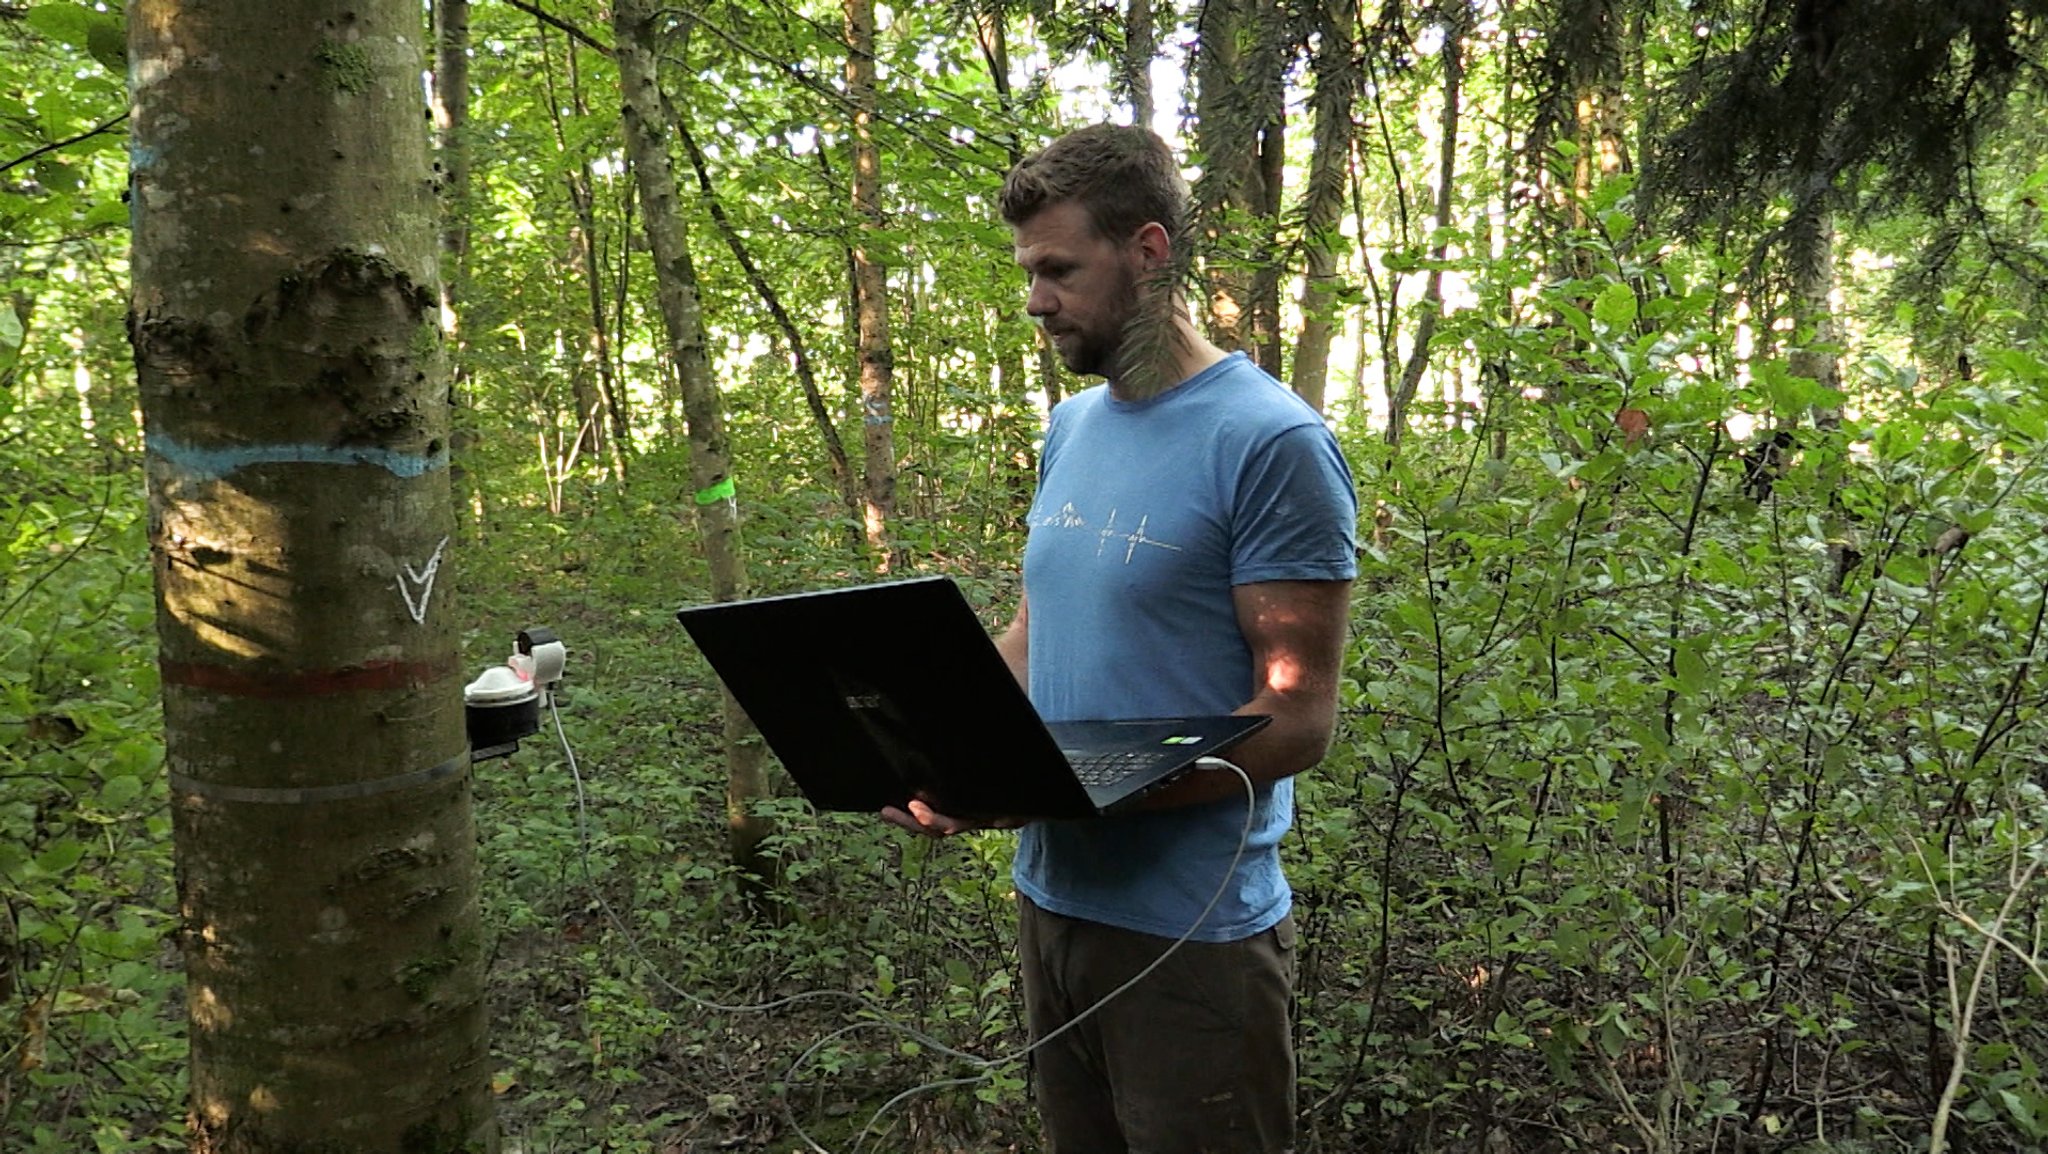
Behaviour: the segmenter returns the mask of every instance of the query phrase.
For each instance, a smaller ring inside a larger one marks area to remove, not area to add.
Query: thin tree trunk
[[[771,283],[762,272],[717,197],[705,157],[695,141],[686,118],[673,105],[665,102],[665,109],[676,130],[695,175],[701,196],[717,229],[747,279],[775,321],[789,347],[794,371],[827,454],[834,482],[846,510],[852,547],[858,551],[862,538],[857,526],[863,513],[861,496],[848,454],[819,388],[805,339]]]
[[[624,410],[609,338],[607,309],[604,297],[603,247],[598,233],[594,203],[594,175],[591,165],[584,160],[568,179],[580,226],[578,230],[590,327],[586,335],[584,359],[596,367],[598,387],[597,405],[602,407],[609,422],[611,436],[603,440],[615,483],[623,484],[627,481],[629,424]]]
[[[1360,263],[1371,303],[1368,315],[1377,349],[1376,363],[1382,395],[1392,392],[1399,377],[1398,323],[1401,309],[1402,276],[1390,272],[1383,287],[1370,255]],[[1367,53],[1361,56],[1367,70],[1367,89],[1370,94],[1378,153],[1387,168],[1386,183],[1392,186],[1395,208],[1394,235],[1400,245],[1414,244],[1413,223],[1407,179],[1402,165],[1403,154],[1393,140],[1385,97],[1386,86],[1373,68],[1374,55]],[[1372,222],[1367,219],[1358,174],[1354,172],[1352,182],[1354,225],[1360,238],[1372,235]],[[1361,404],[1367,399],[1363,373],[1357,378]]]
[[[1149,127],[1155,116],[1155,103],[1149,68],[1158,54],[1153,0],[1126,0],[1124,19],[1124,50],[1120,60],[1122,85],[1129,96],[1134,126]]]
[[[1354,0],[1319,0],[1316,9],[1318,41],[1312,64],[1315,85],[1311,101],[1315,117],[1308,183],[1303,205],[1305,274],[1299,304],[1303,322],[1290,372],[1290,387],[1320,413],[1325,407],[1330,352],[1338,323],[1340,279],[1339,256],[1343,243],[1340,227],[1348,185],[1353,109],[1361,78],[1354,60],[1356,49]]]
[[[882,229],[880,158],[873,132],[878,100],[876,90],[876,10],[874,0],[846,0],[845,15],[847,96],[853,112],[851,202],[858,237],[850,247],[857,331],[865,474],[864,528],[867,540],[884,574],[901,568],[906,559],[901,547],[890,542],[890,532],[895,513],[897,480],[893,439],[893,397],[894,353],[889,330],[889,308],[886,271],[872,250]]]
[[[1270,72],[1260,74],[1257,82],[1274,90],[1271,96],[1261,102],[1269,117],[1259,134],[1257,202],[1260,245],[1250,287],[1252,310],[1252,345],[1257,362],[1275,377],[1284,377],[1279,285],[1286,269],[1278,243],[1278,225],[1284,196],[1286,124],[1282,102],[1278,92],[1281,81],[1281,59],[1268,48],[1255,57],[1263,62],[1271,55]],[[1276,25],[1279,17],[1262,7],[1262,18]],[[1274,35],[1270,28],[1260,35]]]
[[[657,297],[683,397],[699,533],[710,569],[713,599],[720,602],[740,598],[745,586],[734,475],[723,425],[720,396],[712,378],[693,265],[665,128],[652,31],[655,12],[651,0],[615,0],[613,7],[614,53],[620,71],[626,147],[640,191],[643,223],[655,264]],[[772,879],[772,865],[761,847],[773,825],[757,812],[757,803],[769,797],[763,746],[749,720],[728,691],[723,693],[725,750],[728,768],[727,816],[729,849],[735,863],[762,887]]]
[[[1254,114],[1244,76],[1243,41],[1250,37],[1248,0],[1203,0],[1198,21],[1198,41],[1193,64],[1196,78],[1197,141],[1202,169],[1193,191],[1205,256],[1205,325],[1209,339],[1225,350],[1245,349],[1251,341],[1251,255],[1236,238],[1244,237],[1255,210],[1251,190],[1258,177],[1257,137],[1265,118]]]
[[[459,330],[458,308],[468,247],[470,181],[466,139],[468,88],[469,0],[433,0],[433,32],[435,48],[431,110],[437,134],[442,204],[440,305],[444,330],[453,343]]]
[[[1203,166],[1194,197],[1206,258],[1207,323],[1210,339],[1223,348],[1248,350],[1270,372],[1280,375],[1278,310],[1280,269],[1275,245],[1284,165],[1284,74],[1291,50],[1275,0],[1206,0],[1199,19],[1200,37],[1196,58],[1198,141]]]
[[[632,446],[631,423],[609,340],[604,292],[604,248],[596,212],[594,171],[587,155],[579,155],[570,188],[581,227],[590,319],[589,349],[598,373],[599,404],[603,407],[610,433],[605,445],[614,481],[623,486],[626,482]],[[567,67],[573,108],[579,119],[590,115],[582,88],[577,44],[572,38],[567,44]],[[563,139],[557,117],[558,139]]]
[[[587,282],[597,275],[587,258],[596,244],[589,234],[587,203],[590,195],[586,184],[580,183],[578,167],[571,163],[561,110],[563,101],[557,86],[555,65],[550,47],[550,23],[536,19],[537,41],[540,49],[543,95],[558,154],[565,166],[564,180],[579,223],[569,231],[567,267]],[[590,359],[585,351],[570,353],[571,342],[557,330],[555,343],[558,360],[567,366],[571,391],[575,438],[557,455],[563,466],[551,487],[551,512],[559,514],[561,506],[560,491],[566,489],[571,464],[587,449],[596,452],[607,448],[603,428],[597,417],[602,398],[593,396],[589,377]],[[568,51],[573,61],[574,45],[570,39]]]
[[[1441,266],[1447,251],[1443,234],[1449,227],[1455,199],[1456,162],[1459,139],[1464,69],[1464,43],[1474,15],[1469,0],[1448,9],[1452,24],[1445,31],[1441,52],[1444,75],[1439,161],[1439,178],[1435,207],[1436,240],[1431,249],[1432,266],[1426,280],[1422,312],[1410,351],[1395,388],[1389,391],[1389,413],[1385,439],[1390,448],[1398,449],[1407,429],[1408,417],[1422,378],[1429,365],[1431,346],[1443,309]]]
[[[1037,466],[1033,442],[1040,423],[1031,409],[1022,351],[1006,340],[997,367],[999,386],[998,407],[1008,419],[994,421],[996,435],[994,451],[1005,474],[1004,484],[1015,523],[1021,525],[1029,507]],[[1004,116],[1014,119],[1015,112],[1006,27],[1000,7],[984,10],[977,24],[977,38]],[[1041,362],[1041,372],[1046,374],[1048,404],[1057,403],[1057,357]],[[1012,168],[1022,160],[1023,150],[1013,135],[1007,143],[1008,162]],[[1053,352],[1039,331],[1042,356]],[[1150,86],[1143,88],[1144,98],[1149,108]],[[1150,28],[1148,7],[1146,29]]]
[[[1833,213],[1821,205],[1825,197],[1815,199],[1812,207],[1797,212],[1786,225],[1785,258],[1789,267],[1797,336],[1787,359],[1791,374],[1809,378],[1826,388],[1839,391],[1842,383],[1837,343],[1839,338],[1831,304],[1835,284]],[[1830,593],[1841,593],[1849,573],[1861,558],[1855,527],[1840,505],[1838,493],[1842,475],[1839,447],[1826,444],[1817,455],[1822,464],[1819,482],[1827,500],[1826,527],[1828,565],[1827,586]],[[1839,405],[1816,406],[1812,414],[1817,436],[1833,441],[1843,418]]]
[[[130,8],[134,233],[130,326],[147,434],[151,541],[189,1021],[192,1149],[227,1154],[322,1149],[495,1149],[470,782],[448,567],[454,520],[447,465],[450,422],[436,266],[440,257],[420,80],[423,10],[401,0],[136,2]]]
[[[1038,379],[1045,394],[1048,410],[1060,403],[1063,397],[1061,366],[1057,350],[1041,329],[1036,335],[1038,358]]]
[[[455,494],[458,518],[467,509],[479,535],[484,521],[483,485],[471,481],[463,462],[476,435],[471,427],[468,360],[460,324],[461,298],[465,286],[471,210],[467,104],[468,96],[469,0],[432,0],[434,58],[431,113],[435,126],[441,189],[441,264],[440,315],[448,350],[450,394],[454,405],[451,437],[451,487]]]

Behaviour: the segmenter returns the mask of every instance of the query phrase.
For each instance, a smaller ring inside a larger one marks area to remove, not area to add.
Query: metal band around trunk
[[[259,804],[306,805],[362,798],[419,787],[447,778],[463,770],[470,762],[470,751],[466,748],[455,756],[430,768],[370,781],[330,786],[295,788],[279,788],[240,786],[200,781],[175,772],[169,774],[170,786],[177,791],[214,800]]]

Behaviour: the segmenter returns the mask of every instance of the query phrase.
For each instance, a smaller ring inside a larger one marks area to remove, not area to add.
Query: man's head
[[[1113,241],[1127,240],[1146,223],[1158,223],[1170,238],[1179,239],[1188,214],[1189,190],[1165,141],[1144,128],[1104,124],[1076,129],[1018,163],[1005,180],[999,206],[1004,220],[1015,228],[1046,208],[1069,200],[1081,203],[1098,235]]]
[[[1169,149],[1156,135],[1142,129],[1100,124],[1070,133],[1018,164],[1005,181],[999,209],[1013,230],[1017,262],[1031,278],[1026,310],[1042,324],[1070,371],[1121,378],[1139,360],[1130,350],[1143,336],[1131,322],[1145,312],[1148,296],[1170,305],[1171,262],[1187,217],[1187,189]],[[1162,292],[1142,292],[1149,282],[1163,275]],[[1154,309],[1164,325],[1171,311]]]

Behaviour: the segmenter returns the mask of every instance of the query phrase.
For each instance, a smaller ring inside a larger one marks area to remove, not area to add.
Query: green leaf
[[[98,201],[84,216],[82,223],[89,229],[94,229],[126,225],[130,219],[129,206],[117,198]]]
[[[143,782],[138,777],[125,775],[110,778],[101,789],[99,795],[99,802],[102,808],[110,811],[121,809],[143,792]]]
[[[1673,653],[1675,674],[1682,690],[1689,694],[1699,694],[1708,687],[1710,677],[1706,662],[1701,657],[1698,641],[1680,641]]]
[[[1628,284],[1616,282],[1608,285],[1597,298],[1593,310],[1594,319],[1611,332],[1621,331],[1632,325],[1637,317],[1638,303],[1633,289]]]
[[[49,39],[85,51],[111,72],[121,76],[126,73],[125,22],[120,12],[105,12],[77,3],[43,3],[29,8],[23,19],[26,24]]]
[[[77,192],[84,186],[84,175],[79,166],[54,156],[46,156],[34,165],[36,181],[50,191],[65,193]]]
[[[1917,586],[1924,585],[1929,578],[1930,572],[1927,558],[1915,554],[1900,552],[1886,561],[1884,575],[1903,584]]]
[[[2008,1089],[2001,1089],[1996,1091],[1998,1098],[2015,1120],[2028,1134],[2039,1134],[2042,1125],[2037,1116],[2038,1101],[2031,1101]]]
[[[85,849],[83,842],[72,838],[62,838],[35,858],[33,864],[36,870],[44,875],[54,876],[66,873],[82,859]]]
[[[83,5],[72,3],[43,3],[29,7],[23,18],[24,24],[48,38],[81,49],[88,47],[89,35],[94,13]]]

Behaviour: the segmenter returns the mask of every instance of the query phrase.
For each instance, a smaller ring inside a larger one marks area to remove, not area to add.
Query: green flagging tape
[[[695,492],[695,502],[700,505],[708,505],[721,500],[736,498],[736,488],[734,479],[730,476],[710,487]]]

